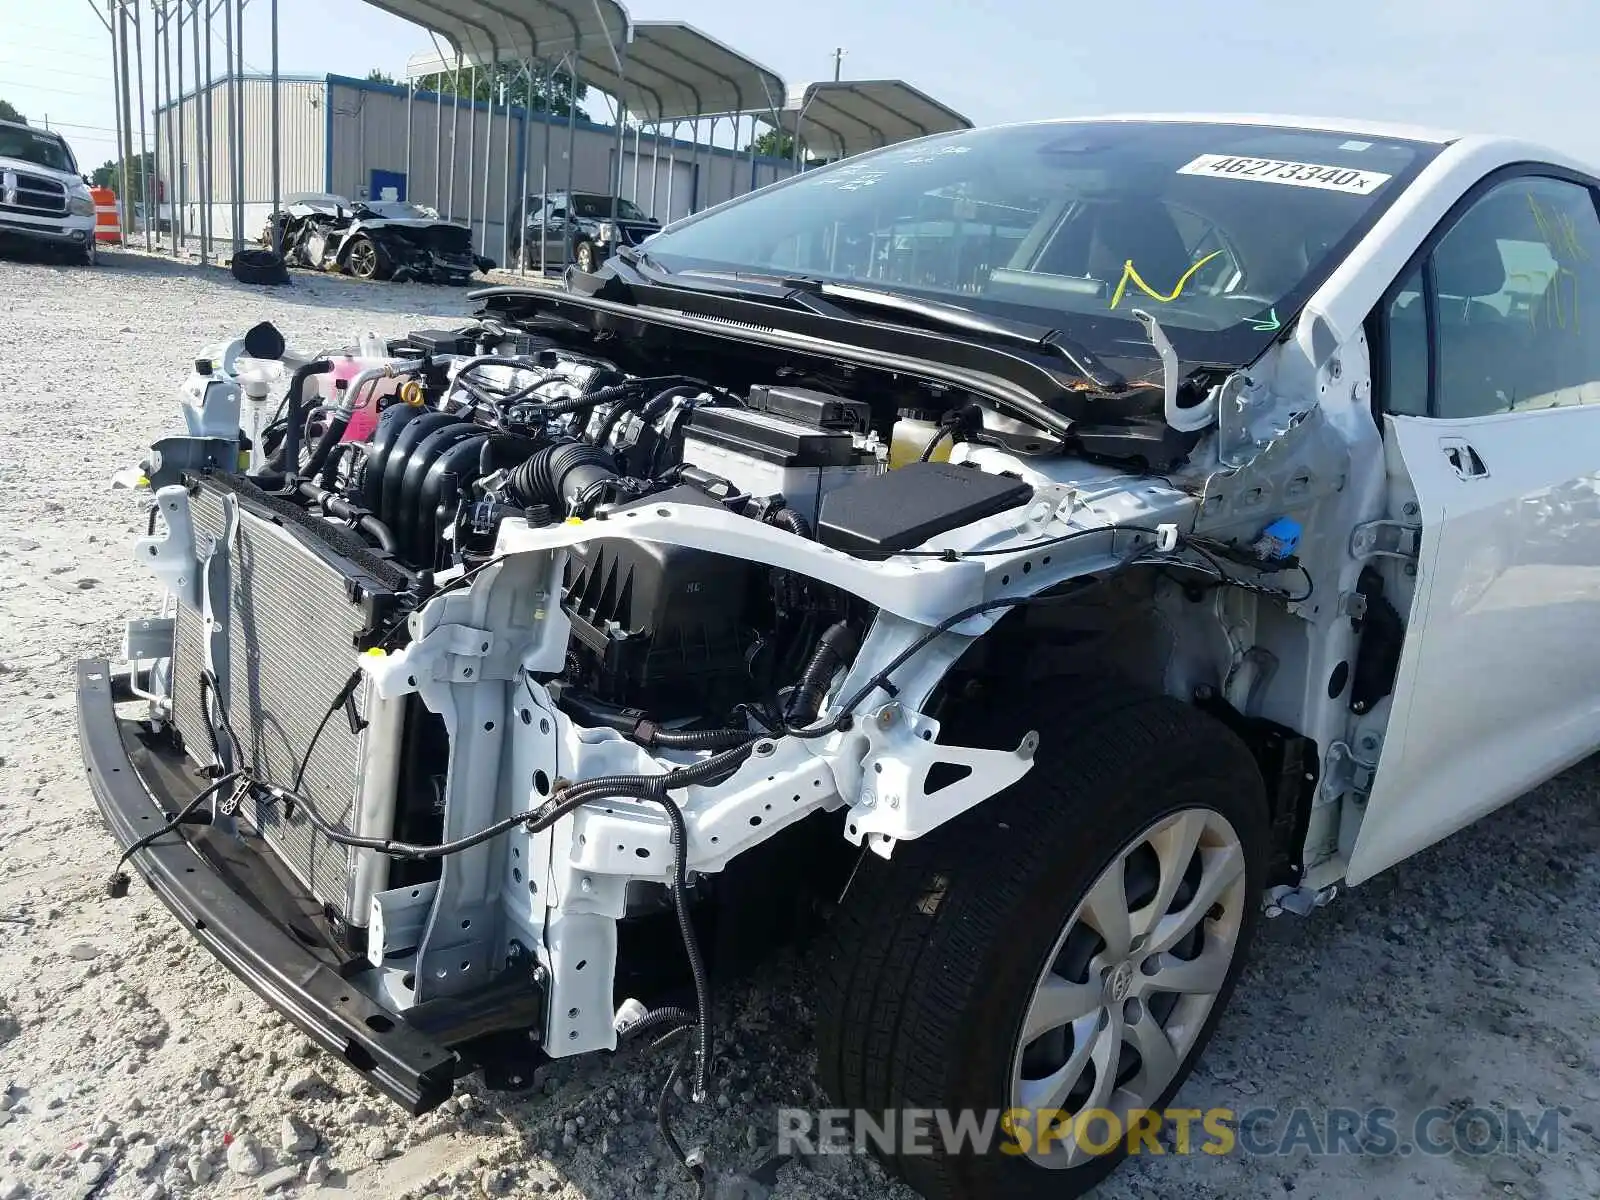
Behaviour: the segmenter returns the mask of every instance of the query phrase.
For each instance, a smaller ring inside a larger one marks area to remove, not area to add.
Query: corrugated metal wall
[[[434,207],[448,219],[471,224],[479,252],[503,263],[507,204],[514,232],[519,216],[522,184],[530,195],[569,189],[609,194],[616,175],[616,129],[580,119],[570,128],[563,117],[510,109],[509,165],[506,152],[507,109],[497,104],[491,118],[486,106],[420,92],[408,103],[405,89],[332,75],[325,80],[280,80],[281,193],[331,191],[355,199],[375,198],[374,172],[381,172],[377,186],[403,184],[405,199]],[[752,170],[748,157],[702,146],[692,156],[690,143],[663,137],[654,155],[655,139],[626,133],[621,193],[664,222],[751,190]],[[202,196],[198,121],[209,101],[212,124],[211,196],[213,237],[231,238],[228,162],[230,89],[218,82],[205,97],[182,100],[187,230],[198,234],[198,202]],[[262,231],[271,202],[270,82],[249,76],[239,88],[244,118],[244,238],[253,239]],[[790,174],[789,164],[761,158],[754,166],[756,187]],[[177,108],[163,112],[163,139],[176,134]],[[639,183],[634,186],[636,143]]]
[[[418,93],[408,106],[404,89],[335,78],[330,86],[333,99],[332,191],[357,199],[371,196],[374,170],[405,178],[406,199],[437,208],[442,216],[471,225],[479,252],[504,263],[505,206],[511,203],[513,231],[519,218],[520,165],[525,159],[528,194],[573,189],[609,194],[615,174],[616,129],[579,120],[570,131],[564,118],[529,113],[524,131],[524,110],[511,108],[509,161],[507,165],[507,109],[496,104],[491,117],[486,104],[458,103],[455,97]],[[697,164],[690,164],[690,145],[662,139],[656,170],[659,183],[652,203],[649,189],[653,139],[645,135],[638,140],[642,169],[637,203],[662,219],[675,218],[750,190],[751,164],[742,154],[736,163],[728,154],[700,147]],[[761,185],[790,173],[787,164],[758,159],[755,173]],[[633,198],[633,132],[626,134],[622,195]],[[671,165],[671,212],[667,210],[669,161]],[[485,167],[488,171],[487,211],[485,220]]]
[[[502,262],[507,197],[515,194],[522,130],[521,109],[510,110],[510,185],[506,169],[507,108],[497,104],[491,113],[484,103],[455,105],[453,96],[442,103],[430,93],[420,95],[409,105],[403,92],[337,83],[332,84],[333,110],[332,191],[357,199],[373,198],[373,171],[405,178],[405,199],[434,207],[448,219],[470,224],[478,251]]]
[[[199,205],[204,196],[201,126],[209,106],[212,124],[210,169],[213,236],[231,238],[229,161],[230,131],[230,88],[218,82],[206,95],[186,97],[181,103],[160,113],[163,151],[158,167],[168,204],[184,199],[184,226],[193,237],[199,234]],[[279,80],[280,189],[283,194],[322,190],[325,165],[325,83],[312,81]],[[246,205],[243,236],[252,240],[263,228],[272,200],[271,87],[267,80],[245,78],[237,92],[244,119],[243,201]],[[182,160],[175,175],[164,147],[176,144],[181,110]]]
[[[689,160],[686,152],[680,150],[675,157],[668,145],[661,146],[659,157],[653,157],[648,139],[644,142],[638,154],[637,181],[635,185],[634,151],[630,139],[624,162],[622,195],[636,204],[648,214],[665,223],[689,214],[698,167]]]

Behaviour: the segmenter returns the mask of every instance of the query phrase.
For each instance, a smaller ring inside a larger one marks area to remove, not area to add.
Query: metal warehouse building
[[[609,194],[620,176],[621,194],[664,223],[792,174],[793,163],[656,134],[641,128],[609,125],[419,90],[335,75],[278,79],[281,194],[329,192],[355,199],[404,199],[434,207],[442,216],[471,226],[479,253],[505,263],[508,206],[514,235],[524,194],[573,189]],[[244,76],[234,88],[226,77],[157,111],[160,144],[180,150],[174,165],[166,153],[157,162],[164,196],[179,203],[182,228],[198,232],[209,195],[211,238],[231,241],[236,221],[245,241],[260,236],[272,207],[271,144],[272,83],[265,77]],[[235,209],[230,147],[235,112],[242,126]]]

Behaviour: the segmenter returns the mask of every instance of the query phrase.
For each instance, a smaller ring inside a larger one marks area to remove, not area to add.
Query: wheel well
[[[1104,706],[1163,693],[1191,703],[1237,736],[1249,750],[1260,772],[1270,806],[1273,848],[1268,883],[1295,885],[1303,874],[1304,845],[1320,773],[1320,752],[1314,740],[1283,724],[1239,711],[1212,684],[1195,681],[1214,678],[1206,664],[1227,659],[1227,642],[1207,610],[1194,604],[1191,616],[1161,601],[1158,574],[1149,570],[1083,586],[1078,600],[1012,610],[952,666],[925,709],[945,725],[939,740],[971,745],[959,732],[965,712],[979,712],[1019,686],[1036,695],[1050,693],[1055,708],[1103,710]]]

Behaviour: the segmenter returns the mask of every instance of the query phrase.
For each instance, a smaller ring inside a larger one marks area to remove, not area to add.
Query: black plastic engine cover
[[[891,552],[917,546],[930,538],[988,516],[1025,504],[1033,495],[1032,487],[1018,479],[984,472],[972,467],[941,462],[915,462],[828,493],[822,500],[817,537],[822,544],[846,552]]]
[[[745,615],[763,568],[741,560],[694,549],[647,542],[597,540],[574,549],[568,568],[566,606],[572,625],[580,676],[585,687],[603,700],[646,709],[659,717],[697,715],[726,709],[738,701],[746,675],[744,656],[750,639]],[[680,486],[638,502],[720,506],[692,486]]]

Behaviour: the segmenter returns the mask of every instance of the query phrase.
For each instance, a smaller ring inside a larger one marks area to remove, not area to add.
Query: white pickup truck
[[[1522,142],[1338,122],[1180,116],[1048,122],[931,137],[819,168],[681,222],[557,290],[490,287],[470,322],[313,362],[265,326],[198,366],[184,392],[185,429],[150,454],[151,532],[135,548],[171,593],[165,609],[131,622],[122,660],[80,666],[80,733],[98,800],[125,856],[211,950],[300,1026],[413,1110],[439,1104],[464,1065],[524,1086],[543,1060],[615,1048],[621,1037],[688,1026],[693,1096],[714,1066],[704,922],[769,939],[790,912],[827,915],[817,973],[821,1081],[843,1107],[1135,1120],[1170,1103],[1221,1016],[1262,913],[1306,912],[1556,774],[1600,745],[1600,220],[1594,174]],[[1083,1194],[1127,1152],[1067,1133],[1008,1154],[957,1146],[888,1157],[926,1195],[964,1200]]]
[[[92,266],[96,261],[95,218],[94,202],[68,145],[58,133],[17,122],[0,120],[0,245],[9,240],[46,245],[66,251],[73,260]]]

